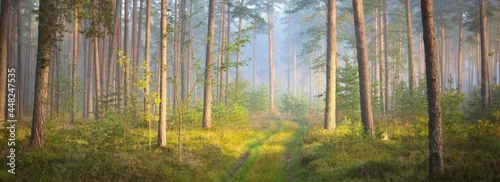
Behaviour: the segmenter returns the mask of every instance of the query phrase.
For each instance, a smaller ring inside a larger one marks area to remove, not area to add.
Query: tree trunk
[[[125,107],[129,106],[128,100],[130,95],[130,89],[129,91],[130,85],[129,87],[130,83],[129,84],[130,79],[129,77],[131,69],[130,70],[130,65],[129,61],[126,61],[122,64],[124,64],[124,69],[123,74],[124,78],[124,103]],[[124,18],[124,33],[123,38],[124,44],[123,55],[127,57],[128,57],[128,41],[129,37],[128,28],[128,24],[129,18],[128,20],[129,12],[129,0],[125,0],[125,6],[124,13],[125,11]]]
[[[327,14],[327,57],[326,61],[327,65],[326,70],[326,101],[325,112],[324,129],[333,130],[336,126],[335,116],[336,106],[336,68],[337,52],[336,17],[336,0],[328,0],[327,9],[328,9]],[[312,91],[310,94],[312,95]]]
[[[37,148],[45,146],[45,138],[46,120],[48,109],[48,91],[49,93],[48,81],[50,69],[49,65],[50,65],[55,39],[57,32],[57,24],[58,14],[54,11],[57,7],[57,2],[48,0],[40,0],[39,9],[39,16],[38,41],[37,60],[35,84],[35,97],[30,142],[30,146]],[[4,1],[3,5],[7,1]]]
[[[405,0],[406,13],[407,33],[408,59],[408,65],[409,75],[408,73],[409,79],[408,77],[409,82],[409,86],[410,94],[412,94],[414,89],[415,89],[415,83],[416,79],[414,67],[413,50],[413,43],[412,24],[411,17],[410,0]]]
[[[180,0],[180,11],[179,24],[180,32],[179,30],[180,42],[180,52],[179,52],[181,72],[181,103],[183,106],[187,101],[188,92],[187,81],[187,74],[188,66],[186,60],[186,49],[185,51],[186,45],[186,29],[188,29],[186,26],[186,0]]]
[[[385,95],[384,91],[384,87],[385,81],[383,75],[383,69],[384,61],[383,52],[385,51],[384,46],[385,48],[384,42],[385,32],[382,30],[386,29],[384,28],[385,22],[384,24],[385,18],[383,18],[385,10],[386,9],[382,7],[383,5],[383,1],[379,0],[379,5],[381,8],[379,12],[379,28],[380,34],[378,42],[379,50],[380,51],[379,58],[379,64],[378,62],[379,70],[379,74],[378,76],[380,80],[379,87],[380,107],[382,115],[385,115],[385,99],[384,95]]]
[[[384,114],[387,114],[390,110],[390,97],[389,90],[390,92],[389,73],[390,69],[389,71],[388,46],[389,46],[388,41],[388,30],[387,32],[388,26],[388,16],[387,14],[388,12],[386,8],[387,6],[384,1],[384,12],[383,19],[384,24],[383,28],[384,34],[383,38],[384,38],[384,88],[384,95],[383,93],[384,99]]]
[[[132,40],[132,54],[130,58],[132,69],[133,69],[137,68],[139,60],[137,58],[139,53],[137,50],[138,45],[139,45],[137,41],[137,37],[142,35],[137,33],[138,31],[137,20],[138,22],[138,0],[133,0],[132,17],[132,26],[131,31],[132,29],[132,36],[131,34]],[[131,80],[134,81],[137,79],[139,79],[138,76],[138,71],[136,71],[130,76],[132,77]],[[136,89],[134,89],[130,92],[136,92]]]
[[[77,99],[76,92],[77,88],[78,70],[78,37],[79,31],[78,33],[79,22],[77,16],[78,18],[78,7],[79,6],[75,5],[74,10],[74,15],[73,20],[74,24],[73,31],[73,55],[72,60],[73,58],[72,73],[72,86],[71,95],[72,99],[71,112],[71,123],[74,123],[77,106]]]
[[[166,147],[166,139],[167,117],[167,71],[168,73],[167,66],[167,9],[167,0],[162,0],[161,3],[161,61],[160,94],[160,99],[161,99],[159,112],[160,112],[159,116],[158,129],[158,147]]]
[[[18,83],[15,84],[19,87],[16,90],[16,94],[18,98],[16,103],[17,111],[17,118],[22,118],[24,113],[24,109],[22,105],[24,98],[22,92],[23,94],[24,88],[22,82],[20,82],[24,73],[23,61],[24,61],[23,57],[22,44],[22,32],[21,30],[25,28],[23,26],[22,28],[21,19],[21,1],[16,1],[17,9],[16,14],[17,12],[17,19],[16,17],[18,27],[17,28],[17,69],[16,71]]]
[[[149,122],[149,113],[150,108],[149,101],[149,96],[150,88],[149,86],[150,82],[149,73],[150,65],[149,67],[150,61],[150,41],[151,37],[150,33],[151,25],[150,21],[151,17],[151,0],[147,0],[146,5],[146,29],[145,34],[146,32],[145,49],[145,61],[144,66],[145,66],[144,70],[145,74],[145,82],[146,82],[144,90],[144,114],[147,121]]]
[[[7,64],[8,56],[7,58],[8,46],[8,32],[10,25],[10,11],[11,1],[2,1],[1,5],[0,24],[0,122],[4,122],[7,118],[6,113],[6,94],[7,88],[6,90],[7,82]]]
[[[421,5],[422,19],[425,49],[426,75],[427,84],[428,110],[429,120],[428,124],[429,130],[429,175],[433,180],[444,174],[444,167],[442,147],[442,126],[441,117],[440,94],[440,86],[438,72],[438,62],[435,38],[434,30],[433,9],[433,0],[421,0]]]
[[[241,35],[243,18],[243,14],[244,13],[240,12],[238,26],[238,30],[237,47],[238,45],[237,52],[237,60],[236,73],[236,77],[235,81],[237,85],[238,84],[240,77],[240,71],[241,53]],[[240,4],[240,8],[243,8],[244,6],[244,0],[241,0]]]
[[[273,9],[273,5],[272,0],[268,0],[268,7],[267,12],[269,27],[269,74],[269,87],[270,107],[271,111],[275,112],[274,97],[274,76],[275,78],[274,72],[274,68],[273,63],[274,65],[273,45]]]
[[[291,33],[290,31],[291,27],[290,20],[290,16],[288,20],[287,31],[288,35],[287,40],[287,95],[290,96],[290,92],[291,76],[290,74],[291,72],[290,64],[291,60],[291,42],[290,44],[291,38]]]
[[[204,92],[203,119],[202,127],[207,128],[211,128],[211,123],[212,89],[212,77],[213,55],[214,38],[215,26],[215,0],[209,0],[209,17],[207,35],[206,55],[205,76]]]
[[[488,40],[487,20],[486,7],[486,0],[480,0],[480,25],[481,47],[481,101],[483,109],[488,107],[489,95],[489,58],[488,45],[489,47]]]
[[[363,122],[365,132],[370,135],[374,137],[374,131],[372,111],[371,94],[369,73],[368,66],[367,43],[366,38],[364,17],[364,13],[362,0],[354,0],[352,1],[354,12],[354,19],[356,39],[356,45],[358,64],[359,77],[361,109],[362,124]]]
[[[463,13],[464,12],[460,11],[459,18],[459,36],[458,53],[458,77],[457,89],[459,93],[462,93],[462,55],[462,45],[463,33],[462,29],[463,19]]]
[[[257,31],[258,30],[254,29],[254,34],[253,39],[254,37],[253,44],[253,57],[252,61],[253,65],[252,78],[253,88],[255,91],[256,87],[256,52],[257,50],[256,45]]]

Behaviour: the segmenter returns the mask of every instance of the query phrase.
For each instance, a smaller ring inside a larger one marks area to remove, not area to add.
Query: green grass
[[[308,168],[310,174],[307,181],[427,181],[428,167],[428,153],[427,124],[425,118],[420,118],[415,121],[408,122],[388,121],[377,123],[376,137],[372,138],[361,135],[362,128],[358,121],[354,124],[348,121],[338,127],[333,131],[326,131],[321,128],[319,121],[311,122],[313,129],[308,132],[303,139],[304,145],[302,149],[302,164]],[[445,174],[441,180],[446,181],[472,181],[479,180],[496,181],[500,180],[500,125],[481,121],[474,123],[462,123],[458,122],[452,123],[445,122],[443,127],[444,143],[443,147],[445,168]],[[388,140],[383,140],[384,135],[388,136]]]
[[[152,143],[153,147],[149,147],[149,131],[146,124],[136,121],[128,121],[127,126],[117,117],[110,116],[105,120],[97,122],[93,121],[85,121],[72,124],[66,127],[61,127],[61,121],[48,120],[47,133],[47,146],[42,149],[33,149],[28,147],[30,127],[30,122],[26,121],[18,123],[17,127],[16,164],[16,175],[7,174],[8,165],[0,165],[0,179],[11,181],[147,181],[224,181],[238,159],[245,151],[252,140],[266,135],[264,131],[252,129],[249,121],[229,122],[221,122],[215,121],[215,127],[209,130],[200,128],[199,123],[185,123],[182,138],[183,142],[182,161],[178,159],[176,127],[174,123],[169,123],[167,135],[167,148],[156,148],[156,125],[153,121]],[[6,142],[2,142],[0,154],[4,156],[8,154]],[[6,131],[2,129],[1,140],[5,141]],[[3,156],[0,161],[5,164],[7,159]]]

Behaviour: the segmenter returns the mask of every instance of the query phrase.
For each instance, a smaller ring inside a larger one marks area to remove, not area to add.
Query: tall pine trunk
[[[328,11],[327,12],[327,50],[326,54],[327,58],[326,77],[326,103],[325,108],[324,129],[331,130],[336,127],[335,115],[336,107],[336,66],[337,54],[336,15],[336,0],[328,0],[327,7]],[[313,92],[310,92],[311,97],[312,96]],[[310,77],[312,79],[312,73]]]
[[[410,0],[405,0],[406,14],[407,31],[407,35],[408,59],[408,69],[409,73],[408,75],[409,89],[411,94],[412,94],[414,89],[415,89],[415,83],[416,79],[414,67],[413,50],[413,41],[412,26],[411,15]]]
[[[489,47],[488,40],[487,19],[486,0],[480,0],[480,26],[481,54],[481,101],[483,109],[488,107],[489,97],[489,58],[488,45]]]
[[[72,73],[72,87],[71,94],[72,98],[71,113],[71,120],[72,124],[75,120],[75,116],[77,107],[77,99],[76,92],[77,88],[78,70],[78,36],[79,32],[78,31],[79,27],[78,14],[78,6],[79,5],[75,4],[74,11],[73,24],[74,22],[73,33],[73,55],[72,60],[73,58]]]
[[[356,40],[356,45],[358,65],[359,77],[361,109],[362,124],[363,122],[365,132],[370,135],[374,137],[374,131],[372,111],[371,94],[370,84],[369,71],[366,34],[365,31],[364,13],[362,0],[354,0],[352,1],[354,12],[354,20]]]
[[[462,84],[463,80],[462,75],[462,47],[463,33],[462,29],[463,21],[463,13],[464,12],[460,11],[459,18],[459,34],[458,53],[458,69],[457,67],[458,73],[458,78],[457,89],[459,93],[462,93]]]
[[[39,9],[38,45],[35,84],[35,95],[30,142],[30,146],[37,148],[45,146],[45,138],[46,120],[49,108],[48,97],[49,90],[48,83],[50,68],[49,66],[51,61],[55,39],[57,32],[57,24],[58,14],[54,11],[57,7],[57,2],[48,0],[40,0]]]
[[[2,1],[1,5],[0,24],[0,122],[7,120],[6,114],[5,109],[6,111],[6,95],[7,87],[6,89],[7,83],[7,67],[8,53],[7,55],[8,49],[8,32],[10,25],[10,11],[11,1]]]
[[[207,128],[211,128],[211,117],[212,111],[211,113],[212,99],[212,77],[213,55],[214,38],[215,26],[215,0],[209,0],[209,15],[207,35],[206,55],[205,74],[204,92],[203,111],[203,118],[202,127]]]
[[[421,0],[422,21],[423,27],[423,35],[425,50],[426,76],[427,84],[428,109],[429,121],[428,123],[429,131],[428,137],[429,141],[429,175],[433,180],[444,174],[444,167],[442,147],[442,124],[441,120],[440,91],[440,86],[438,72],[438,62],[434,28],[433,5],[433,0]]]
[[[160,82],[160,97],[161,101],[160,102],[158,128],[158,141],[157,143],[159,147],[166,147],[166,139],[167,117],[167,71],[168,73],[167,66],[167,9],[167,0],[162,0],[161,3],[161,70],[160,75],[161,73]]]
[[[270,107],[271,111],[275,112],[274,95],[274,79],[275,75],[274,70],[274,65],[273,44],[273,9],[273,5],[272,0],[268,0],[268,5],[267,12],[269,28],[268,30],[269,36],[269,85],[269,89]]]

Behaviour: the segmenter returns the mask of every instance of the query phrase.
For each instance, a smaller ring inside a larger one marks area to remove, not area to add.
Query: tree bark
[[[274,99],[274,79],[275,75],[274,71],[274,67],[273,42],[273,5],[272,0],[268,0],[268,5],[267,12],[269,27],[268,31],[269,33],[269,74],[269,89],[270,105],[270,109],[274,112],[275,108]]]
[[[167,7],[167,0],[162,0],[161,3],[161,61],[160,94],[160,99],[161,99],[159,111],[160,112],[159,116],[158,129],[158,147],[166,147],[166,139],[167,117],[167,71],[168,73],[167,64]]]
[[[75,1],[73,2],[75,2],[73,22],[74,23],[73,30],[73,55],[72,60],[73,58],[72,73],[72,87],[71,94],[72,98],[71,113],[71,123],[74,123],[77,105],[77,99],[76,92],[77,88],[78,70],[78,36],[79,32],[78,31],[79,27],[78,12],[78,6]]]
[[[49,65],[50,65],[55,39],[57,32],[57,24],[58,14],[54,11],[57,7],[57,2],[48,0],[40,0],[39,9],[39,17],[38,40],[37,60],[35,84],[35,95],[30,142],[30,146],[37,148],[45,146],[45,139],[46,119],[48,112],[48,94],[49,92],[48,81],[50,69]]]
[[[129,101],[128,101],[130,94],[130,78],[129,76],[131,72],[130,65],[129,61],[126,61],[122,64],[124,64],[124,69],[123,73],[124,79],[124,103],[125,107],[129,106]],[[124,13],[125,11],[124,18],[124,33],[123,38],[124,44],[123,55],[127,57],[128,57],[128,41],[129,37],[128,28],[128,24],[129,18],[128,20],[129,12],[129,0],[125,0],[125,6]]]
[[[462,84],[463,80],[462,75],[462,45],[463,33],[462,29],[463,21],[463,13],[464,12],[460,11],[459,18],[459,35],[458,54],[458,77],[457,89],[459,93],[462,93]]]
[[[488,40],[487,20],[487,16],[486,12],[487,12],[486,0],[480,0],[480,25],[481,47],[481,99],[482,107],[483,109],[488,107],[489,97],[489,58],[488,45],[489,47]]]
[[[359,77],[361,109],[362,124],[363,122],[365,132],[370,135],[374,137],[374,131],[372,111],[371,94],[369,72],[368,67],[369,67],[368,63],[367,42],[366,38],[364,17],[363,2],[362,0],[354,0],[352,1],[354,12],[354,20],[356,40],[356,45]]]
[[[384,2],[384,13],[383,18],[384,24],[383,28],[384,34],[383,38],[384,38],[384,89],[384,114],[386,114],[391,111],[390,110],[391,99],[390,96],[390,83],[389,70],[390,72],[389,65],[388,52],[389,48],[388,37],[388,17],[387,12],[388,14],[386,2]]]
[[[238,45],[237,52],[237,61],[236,72],[236,76],[235,80],[236,84],[238,84],[240,77],[240,71],[241,53],[241,39],[243,16],[243,12],[240,12],[238,26],[238,36],[237,41],[238,39],[237,47]],[[241,0],[240,4],[240,8],[243,9],[244,5],[244,0]]]
[[[413,41],[412,26],[411,15],[410,0],[405,0],[406,13],[407,33],[408,59],[408,65],[409,75],[408,73],[409,78],[408,78],[410,94],[412,94],[414,89],[415,89],[415,83],[416,79],[414,67],[413,50]]]
[[[379,13],[379,28],[380,34],[378,42],[379,50],[380,51],[379,58],[379,64],[378,62],[379,70],[379,74],[378,76],[380,81],[379,86],[380,107],[382,116],[383,115],[385,115],[385,95],[384,91],[385,81],[383,75],[384,56],[383,52],[385,51],[384,38],[386,36],[384,31],[385,20],[384,16],[385,8],[381,7],[383,6],[383,0],[379,0],[379,4],[380,8]]]
[[[426,76],[427,84],[428,110],[429,120],[428,124],[429,130],[429,175],[432,179],[436,179],[444,174],[444,167],[442,147],[442,124],[441,120],[440,91],[440,86],[438,72],[438,62],[434,30],[433,7],[433,0],[421,0],[421,5],[422,19],[425,49]]]
[[[326,54],[327,58],[326,76],[326,101],[325,112],[324,129],[331,130],[336,127],[335,115],[336,107],[336,68],[337,52],[336,17],[336,0],[328,0],[327,7],[328,11],[327,12],[327,50]],[[312,91],[310,94],[313,95]]]
[[[209,0],[209,17],[207,35],[206,55],[205,76],[204,92],[203,119],[202,127],[207,128],[211,128],[211,123],[212,89],[212,77],[213,55],[214,38],[215,26],[215,0]]]
[[[0,122],[4,122],[7,118],[6,113],[6,96],[7,76],[8,44],[8,31],[10,27],[10,11],[11,1],[2,1],[1,5],[0,24]]]
[[[149,76],[150,53],[150,41],[151,37],[150,33],[151,25],[150,21],[151,17],[151,0],[147,0],[146,5],[146,29],[145,34],[146,32],[145,49],[145,60],[144,64],[145,68],[144,67],[145,77],[145,82],[146,82],[144,90],[144,114],[147,121],[149,121],[149,113],[150,108],[149,101],[149,95],[150,89],[149,84],[150,80]]]

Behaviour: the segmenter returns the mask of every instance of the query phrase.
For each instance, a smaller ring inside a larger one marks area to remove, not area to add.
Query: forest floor
[[[228,120],[215,122],[212,129],[201,128],[199,122],[186,122],[182,131],[182,153],[178,149],[177,130],[175,122],[169,122],[166,148],[156,148],[156,124],[151,125],[151,134],[147,122],[125,121],[111,115],[101,121],[82,121],[70,124],[61,119],[48,120],[47,133],[47,145],[41,149],[29,148],[30,119],[21,120],[16,127],[16,175],[8,174],[8,165],[0,165],[0,181],[427,181],[428,164],[427,121],[424,117],[415,117],[412,121],[378,120],[375,137],[368,137],[363,134],[360,122],[347,119],[339,122],[335,130],[329,131],[322,129],[322,119],[320,114],[312,113],[300,119],[282,116],[254,115],[243,121]],[[445,122],[443,126],[445,171],[444,181],[500,181],[500,122],[479,121],[466,121]],[[7,156],[9,152],[7,142],[1,142],[0,147],[0,156]],[[6,141],[7,134],[6,130],[0,130],[0,141]],[[6,164],[7,157],[0,157],[0,163]]]

